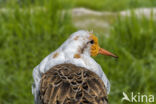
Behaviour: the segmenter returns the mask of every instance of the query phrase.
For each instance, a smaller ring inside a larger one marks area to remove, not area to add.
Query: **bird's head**
[[[99,54],[110,56],[117,58],[117,56],[110,52],[100,47],[98,43],[98,38],[92,33],[87,31],[81,30],[80,31],[73,33],[70,37],[64,44],[62,47],[65,47],[63,48],[67,50],[65,51],[71,51],[73,53],[74,51],[74,57],[78,58],[81,57],[82,54],[87,55],[93,56],[97,56]]]
[[[91,56],[97,56],[95,55],[100,54],[110,56],[117,58],[117,56],[110,52],[100,47],[98,43],[98,39],[95,35],[91,34],[89,38],[90,41],[88,42],[91,44],[90,51]]]

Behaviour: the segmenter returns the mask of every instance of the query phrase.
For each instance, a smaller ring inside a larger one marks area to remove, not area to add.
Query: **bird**
[[[34,82],[32,85],[32,92],[34,96],[34,98],[35,104],[108,104],[108,95],[110,91],[110,83],[107,77],[103,71],[101,67],[93,58],[99,54],[110,56],[115,57],[113,58],[117,58],[119,57],[110,52],[100,47],[98,42],[98,38],[91,32],[84,30],[79,30],[79,31],[72,33],[66,41],[57,49],[53,52],[52,52],[41,61],[33,70],[33,76]]]

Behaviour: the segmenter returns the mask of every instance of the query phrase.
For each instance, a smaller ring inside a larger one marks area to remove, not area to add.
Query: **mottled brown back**
[[[91,71],[85,68],[76,66],[72,64],[61,64],[53,67],[42,76],[40,90],[40,97],[43,104],[108,104],[106,89],[103,82],[99,77],[98,75]]]

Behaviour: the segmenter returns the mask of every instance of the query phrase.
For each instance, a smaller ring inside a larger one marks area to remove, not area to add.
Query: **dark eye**
[[[94,44],[94,40],[91,40],[90,43],[93,44]]]

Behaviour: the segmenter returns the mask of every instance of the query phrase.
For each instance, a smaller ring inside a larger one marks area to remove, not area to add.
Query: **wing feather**
[[[99,76],[93,72],[85,68],[76,66],[72,64],[61,64],[55,66],[48,71],[42,76],[40,90],[40,98],[43,103],[44,104],[108,104],[107,93],[106,89],[103,82]]]

